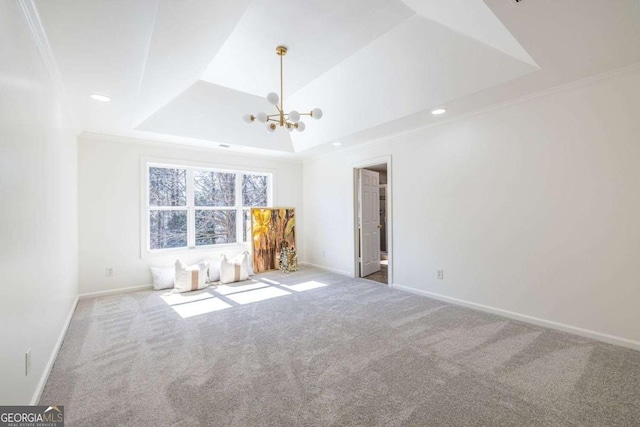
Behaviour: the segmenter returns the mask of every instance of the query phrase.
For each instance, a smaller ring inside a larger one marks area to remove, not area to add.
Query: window
[[[217,170],[213,169],[155,164],[147,164],[147,188],[148,250],[202,247],[206,246],[247,242],[251,236],[250,223],[250,207],[269,207],[271,203],[271,174]]]

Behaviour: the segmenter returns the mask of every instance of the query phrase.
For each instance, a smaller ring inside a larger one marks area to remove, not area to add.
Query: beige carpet
[[[640,426],[640,353],[405,293],[367,280],[352,279],[306,267],[295,274],[267,273],[237,287],[221,287],[183,296],[163,298],[163,292],[142,291],[80,301],[40,403],[64,405],[68,426],[296,426],[300,425],[529,426]]]

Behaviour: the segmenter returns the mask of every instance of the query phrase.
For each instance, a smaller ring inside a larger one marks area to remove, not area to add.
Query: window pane
[[[186,169],[180,169],[149,167],[149,206],[186,206]]]
[[[195,206],[208,206],[223,207],[235,205],[235,174],[231,173],[226,173],[207,171],[194,171]]]
[[[243,210],[243,225],[244,223],[243,232],[243,242],[246,242],[250,239],[247,237],[252,235],[251,230],[251,221],[250,210]]]
[[[266,207],[268,203],[267,196],[268,177],[263,175],[248,175],[246,173],[243,177],[242,188],[243,206],[252,207]]]
[[[195,210],[195,234],[197,246],[217,244],[232,243],[236,242],[236,210]]]
[[[187,246],[187,210],[165,211],[151,210],[149,219],[150,227],[150,249],[178,248]]]

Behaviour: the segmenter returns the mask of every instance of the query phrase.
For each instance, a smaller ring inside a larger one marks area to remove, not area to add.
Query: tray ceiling
[[[290,0],[135,0],[36,0],[37,7],[65,88],[83,130],[88,132],[216,147],[220,144],[279,155],[304,155],[322,152],[338,140],[354,145],[400,131],[439,122],[428,111],[446,105],[449,119],[476,109],[635,62],[640,60],[640,2],[633,0],[604,0],[526,1],[516,5],[510,0],[350,0],[312,0],[301,2]],[[305,112],[317,106],[325,111],[323,120],[308,122],[305,133],[267,132],[257,124],[245,125],[240,118],[246,112],[271,111],[263,96],[279,89],[278,60],[274,50],[279,43],[290,47],[284,61],[285,107]],[[107,93],[113,101],[102,105],[88,98],[89,93]]]

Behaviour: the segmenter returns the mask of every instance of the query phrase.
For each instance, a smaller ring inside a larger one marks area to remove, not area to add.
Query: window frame
[[[183,160],[178,161],[169,159],[140,157],[140,182],[141,250],[141,258],[157,255],[183,254],[198,252],[209,252],[213,250],[237,247],[248,248],[250,241],[242,242],[244,231],[244,211],[251,208],[242,206],[242,183],[243,175],[262,175],[267,177],[267,207],[273,207],[275,197],[275,170],[268,168],[252,167],[198,162]],[[187,202],[186,206],[157,207],[149,205],[149,198],[150,188],[149,171],[151,167],[186,169],[187,174],[186,193]],[[150,249],[150,214],[151,210],[187,210],[187,247],[155,249]],[[201,170],[235,174],[235,206],[195,206],[194,172]],[[236,212],[236,242],[205,245],[196,246],[195,210],[230,210]]]

